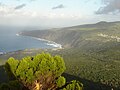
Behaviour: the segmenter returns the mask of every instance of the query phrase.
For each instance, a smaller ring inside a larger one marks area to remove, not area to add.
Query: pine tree
[[[44,53],[40,54],[35,55],[37,56],[30,57],[28,56],[20,60],[17,60],[13,58],[9,58],[7,62],[5,64],[5,68],[7,72],[9,77],[10,77],[10,80],[13,80],[12,84],[10,83],[1,85],[1,90],[15,90],[10,88],[16,87],[15,88],[19,87],[20,88],[16,90],[19,90],[52,90],[60,89],[65,90],[82,90],[82,84],[77,82],[78,81],[73,81],[66,86],[66,79],[62,76],[61,76],[65,70],[66,69],[64,61],[61,57],[57,55],[58,56],[52,56],[48,53]],[[18,87],[14,82],[14,81],[18,83]]]

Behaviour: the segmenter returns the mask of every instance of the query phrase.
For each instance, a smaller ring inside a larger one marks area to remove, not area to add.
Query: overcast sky
[[[0,0],[0,25],[4,25],[21,26],[36,26],[49,27],[70,26],[83,24],[99,22],[100,21],[119,21],[120,19],[120,0]]]

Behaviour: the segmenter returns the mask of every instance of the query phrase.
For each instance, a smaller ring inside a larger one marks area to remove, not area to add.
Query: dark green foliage
[[[28,87],[30,87],[28,86],[32,84],[37,80],[41,80],[43,78],[45,79],[46,77],[45,76],[49,73],[51,73],[51,77],[55,78],[60,76],[64,71],[65,70],[65,66],[64,62],[62,58],[58,56],[53,57],[49,54],[42,53],[32,57],[26,57],[21,60],[16,60],[13,58],[8,59],[8,60],[5,65],[5,68],[8,73],[9,77],[14,77],[18,80],[22,82],[22,83]],[[43,74],[43,77],[40,78],[40,76],[42,76]]]
[[[4,83],[0,85],[0,90],[10,90],[10,88],[8,84]]]
[[[64,77],[60,76],[56,81],[57,87],[61,87],[65,85],[66,83],[66,79]]]
[[[11,81],[7,83],[4,83],[0,85],[0,90],[23,90],[23,85],[21,84],[16,80],[17,81]]]
[[[41,73],[39,74],[43,74],[43,75],[49,72],[52,72],[55,76],[55,77],[59,76],[63,73],[65,69],[65,65],[63,59],[61,57],[57,56],[53,57],[49,54],[42,53],[42,54],[37,55],[33,57],[29,57],[23,58],[23,59],[19,61],[14,59],[15,58],[11,58],[6,62],[5,67],[7,71],[11,71],[15,76],[17,79],[19,76],[19,79],[25,81],[23,80],[29,81],[27,82],[33,81],[37,78],[36,73],[39,72]]]
[[[55,56],[54,59],[56,63],[56,67],[55,74],[56,76],[60,76],[62,71],[63,74],[65,67],[65,65],[63,59],[59,56]]]
[[[70,82],[65,88],[61,89],[62,90],[83,90],[83,84],[78,81],[74,80]]]
[[[57,52],[58,53],[56,54],[61,53],[61,55],[65,60],[67,69],[66,72],[67,73],[77,77],[82,78],[82,79],[92,81],[88,83],[83,83],[85,81],[82,81],[82,82],[84,85],[85,86],[84,89],[87,90],[91,90],[91,88],[94,88],[94,90],[110,90],[110,88],[117,88],[114,90],[119,90],[120,88],[120,67],[119,69],[120,65],[120,61],[119,61],[120,59],[118,60],[113,59],[112,61],[112,59],[108,60],[108,59],[112,57],[112,54],[109,58],[109,54],[108,53],[106,54],[103,52],[108,52],[108,50],[100,53],[98,52],[93,54],[92,52],[91,55],[88,51],[86,52],[80,51],[79,47],[78,49],[64,50]],[[103,56],[103,57],[105,58],[104,59],[100,57],[97,57],[96,54],[100,55],[98,56]],[[108,57],[104,57],[105,56],[108,55]],[[117,46],[116,48],[118,48]],[[111,50],[110,48],[109,50]],[[114,53],[116,53],[115,51]],[[100,85],[97,85],[98,84]],[[109,88],[106,88],[107,87]],[[103,89],[104,88],[106,89]]]
[[[26,57],[21,60],[16,60],[13,58],[9,58],[7,62],[5,64],[5,68],[10,78],[10,81],[12,76],[12,80],[16,80],[17,81],[10,82],[7,84],[5,84],[1,85],[1,88],[5,88],[5,85],[7,89],[5,89],[6,90],[8,89],[13,90],[20,90],[22,88],[27,88],[29,90],[34,90],[36,88],[42,88],[43,90],[47,90],[47,89],[51,90],[55,90],[64,87],[64,86],[66,83],[66,79],[60,75],[66,70],[64,69],[66,69],[64,61],[60,56],[51,56],[51,55],[47,53],[43,53],[35,56],[30,57],[28,56]],[[76,89],[75,89],[73,90],[78,90]],[[15,88],[17,89],[14,89]]]

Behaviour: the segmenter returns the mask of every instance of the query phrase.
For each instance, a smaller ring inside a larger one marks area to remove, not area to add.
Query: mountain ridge
[[[67,48],[76,47],[82,47],[86,44],[89,43],[100,43],[102,42],[103,44],[111,42],[116,43],[116,41],[119,41],[120,37],[120,29],[119,31],[120,26],[120,22],[119,21],[117,22],[101,22],[94,24],[81,25],[77,26],[62,28],[56,30],[56,29],[45,30],[41,30],[25,31],[22,32],[21,35],[29,36],[45,39],[55,41],[55,42],[63,45],[63,47]],[[107,35],[107,37],[102,37],[106,35]],[[83,46],[82,45],[83,43]]]

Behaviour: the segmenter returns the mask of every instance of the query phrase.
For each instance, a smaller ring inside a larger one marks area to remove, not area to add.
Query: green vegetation
[[[37,54],[37,53],[41,53],[42,51],[51,53],[53,55],[59,55],[63,57],[65,61],[66,65],[66,69],[64,74],[61,75],[65,77],[66,78],[59,76],[55,82],[59,88],[65,86],[66,88],[67,84],[61,84],[59,83],[64,83],[65,79],[67,82],[74,79],[79,81],[83,83],[84,87],[84,90],[112,90],[110,89],[116,90],[120,90],[120,22],[101,22],[94,24],[82,25],[71,27],[59,29],[45,30],[39,31],[41,30],[26,31],[22,32],[22,35],[36,37],[54,41],[57,43],[62,44],[64,49],[55,49],[57,50],[51,49],[38,49],[23,50],[5,54],[0,56],[1,61],[2,60],[6,60],[11,56],[17,59],[20,59],[25,56],[33,56]],[[4,73],[0,73],[1,77],[5,76],[5,73]],[[1,72],[3,72],[3,70],[2,65],[0,68]],[[6,81],[5,80],[7,79],[1,78],[0,80]],[[32,70],[28,71],[32,73]]]
[[[10,81],[11,82],[1,84],[0,89],[1,90],[42,90],[56,90],[64,88],[65,90],[65,88],[68,90],[70,88],[72,88],[73,87],[72,84],[69,85],[69,84],[67,84],[67,87],[65,87],[66,85],[66,79],[62,76],[61,76],[65,69],[66,69],[65,64],[63,60],[60,56],[54,56],[54,57],[47,53],[41,53],[43,54],[38,54],[35,56],[31,56],[33,57],[28,56],[24,58],[21,60],[17,60],[13,58],[12,57],[8,59],[8,60],[5,64],[5,69],[9,77]],[[74,89],[71,90],[76,90],[75,88],[80,88],[78,90],[82,90],[82,86],[83,87],[81,83],[75,82],[74,81],[73,86],[75,83]],[[70,86],[69,87],[68,89],[68,85]]]
[[[116,57],[116,56],[118,53],[112,56],[111,57],[111,52],[108,53],[108,50],[104,51],[102,51],[103,53],[100,52],[94,53],[84,52],[79,50],[79,48],[77,49],[67,49],[54,52],[54,54],[58,54],[58,53],[65,59],[66,67],[67,67],[66,72],[68,75],[64,76],[68,79],[66,80],[71,80],[71,78],[77,79],[83,83],[84,87],[85,90],[91,90],[92,87],[93,89],[94,90],[109,90],[113,88],[115,90],[119,90],[120,88],[120,74],[119,76],[120,70],[120,59],[114,59],[116,58],[120,58],[120,57]],[[107,54],[110,57],[106,57]],[[116,50],[114,47],[113,51]],[[70,78],[69,75],[72,75]]]
[[[23,86],[24,85],[20,84],[20,81],[19,83],[16,79],[15,81],[10,81],[7,83],[2,83],[0,86],[0,90],[22,90]]]
[[[35,37],[40,38],[41,38],[49,40],[54,41],[57,43],[62,44],[64,48],[81,48],[86,50],[87,49],[91,49],[91,48],[95,50],[99,50],[113,46],[119,45],[119,42],[116,42],[120,40],[119,37],[120,39],[120,30],[119,32],[120,26],[120,22],[101,22],[94,24],[82,25],[70,27],[63,28],[56,30],[57,29],[45,30],[38,30],[28,31],[24,31],[20,34],[22,35]],[[106,36],[108,37],[104,37],[104,35]],[[100,35],[102,34],[103,36]]]
[[[65,85],[66,81],[67,80],[63,77],[61,76],[57,79],[56,83],[57,85],[57,87],[61,87]]]
[[[62,90],[82,90],[83,85],[77,81],[75,80],[71,81],[68,85],[67,84],[65,88],[61,89]],[[81,86],[82,87],[79,86],[80,84]]]

